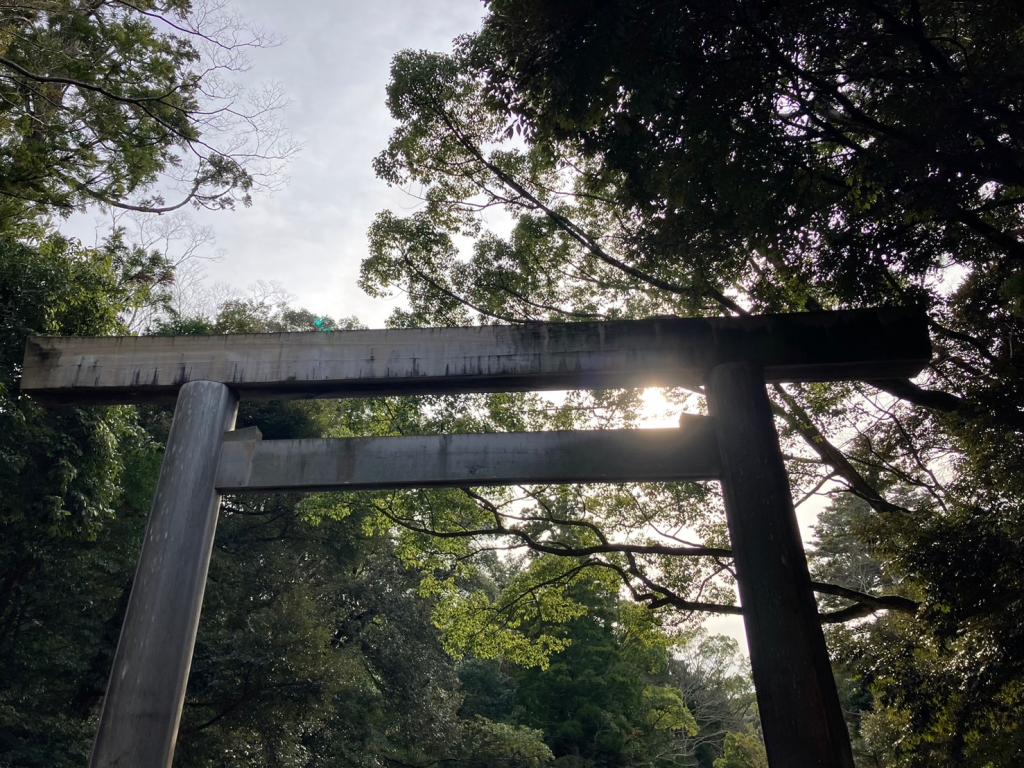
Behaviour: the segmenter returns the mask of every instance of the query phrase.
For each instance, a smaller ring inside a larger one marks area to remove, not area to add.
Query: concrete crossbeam
[[[287,490],[357,490],[395,488],[589,482],[643,482],[712,479],[718,476],[718,451],[710,418],[695,416],[684,419],[682,429],[614,430],[329,439],[225,441],[215,483],[220,492]]]
[[[744,360],[760,366],[768,381],[809,381],[903,377],[919,373],[931,355],[924,315],[910,310],[884,309],[700,319],[666,317],[643,320],[585,323],[540,323],[523,325],[211,336],[94,338],[30,337],[26,349],[21,389],[53,403],[169,401],[185,382],[203,380],[226,383],[243,398],[357,397],[396,394],[585,389],[701,383],[716,364]]]

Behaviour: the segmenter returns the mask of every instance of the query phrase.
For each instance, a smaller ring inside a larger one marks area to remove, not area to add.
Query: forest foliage
[[[376,163],[377,175],[423,199],[413,214],[382,211],[373,226],[362,281],[369,292],[403,291],[411,307],[396,323],[420,324],[736,314],[894,305],[918,306],[927,314],[935,355],[918,379],[770,388],[797,501],[825,495],[812,564],[832,650],[860,760],[882,765],[1011,765],[1021,760],[1024,637],[1021,633],[1022,451],[1022,223],[1024,8],[1017,2],[974,4],[885,0],[844,3],[656,2],[562,3],[492,0],[481,31],[458,39],[451,52],[406,51],[395,57],[387,102],[398,125]],[[699,546],[725,546],[718,503],[691,495],[581,499],[534,514],[559,533],[562,516],[596,522],[618,542],[629,531],[696,532]],[[607,558],[635,597],[651,605],[724,610],[732,578],[718,551],[637,555],[621,549],[621,559]],[[583,394],[573,402],[608,423],[623,415],[623,398]],[[680,407],[700,408],[700,392],[680,392]]]
[[[361,284],[372,295],[404,292],[393,326],[737,314],[913,304],[927,313],[935,357],[921,378],[823,385],[775,385],[770,390],[796,499],[820,504],[810,564],[859,764],[901,768],[939,765],[1018,766],[1024,752],[1022,357],[1024,313],[1024,6],[1010,1],[708,2],[489,0],[482,28],[455,41],[451,52],[399,52],[386,97],[396,127],[373,166],[379,177],[422,198],[415,212],[382,211],[372,225]],[[712,484],[665,484],[230,497],[224,502],[178,748],[178,765],[381,766],[765,766],[749,682],[735,645],[700,630],[705,614],[739,612],[720,496]],[[270,39],[213,5],[188,2],[31,0],[0,5],[0,610],[0,766],[81,765],[90,746],[171,414],[160,407],[43,408],[17,391],[25,336],[34,333],[83,335],[145,333],[326,332],[357,325],[241,295],[202,312],[181,312],[172,299],[178,258],[117,228],[92,248],[60,234],[62,217],[92,204],[149,214],[190,206],[229,208],[273,180],[290,147],[274,122],[275,93],[249,105],[230,80],[248,49]],[[639,391],[574,392],[559,400],[526,394],[243,404],[239,426],[258,425],[266,438],[502,431],[636,425],[643,411]],[[704,408],[697,386],[666,393],[679,411]]]
[[[356,324],[249,297],[223,299],[206,312],[182,312],[176,281],[182,254],[139,229],[117,225],[94,247],[60,234],[63,216],[95,204],[142,214],[166,213],[183,205],[229,208],[262,182],[287,151],[264,103],[256,117],[238,111],[239,93],[223,91],[246,49],[265,40],[215,5],[184,2],[42,2],[6,3],[0,11],[0,356],[0,681],[0,766],[71,766],[87,761],[171,416],[165,407],[44,408],[18,392],[21,359],[28,334],[85,335],[337,331]],[[615,580],[580,578],[544,595],[524,573],[564,572],[563,560],[492,554],[462,568],[450,567],[457,550],[435,553],[395,520],[408,520],[430,507],[463,511],[476,503],[462,491],[445,494],[246,495],[224,501],[176,757],[176,765],[371,766],[713,765],[730,733],[747,733],[754,725],[751,690],[736,645],[692,630],[680,635],[621,597]],[[455,399],[243,403],[239,426],[258,425],[267,439],[444,431],[466,428],[482,408],[514,418],[516,402],[501,398],[464,405]],[[512,623],[495,621],[487,606],[476,617],[459,595],[479,596],[488,607],[514,592],[531,600]],[[491,649],[464,640],[475,627],[490,633]],[[190,229],[174,220],[160,225],[167,234]],[[262,156],[246,150],[257,138]]]

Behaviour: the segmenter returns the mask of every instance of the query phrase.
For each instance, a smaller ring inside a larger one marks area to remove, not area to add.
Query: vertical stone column
[[[238,397],[224,384],[208,381],[194,381],[181,386],[142,549],[108,685],[90,763],[95,768],[164,768],[171,765],[196,635],[220,503],[214,480],[224,433],[234,427]]]
[[[721,479],[758,705],[769,762],[772,768],[854,768],[849,737],[841,710],[816,607],[789,486],[761,369],[749,363],[728,363],[714,368],[705,386],[711,414],[715,419],[721,463]]]

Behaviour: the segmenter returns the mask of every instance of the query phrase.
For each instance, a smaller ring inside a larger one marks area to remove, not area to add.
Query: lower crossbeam
[[[675,429],[612,430],[332,439],[276,440],[227,440],[223,445],[215,486],[220,492],[294,490],[362,490],[395,488],[600,482],[648,482],[715,479],[719,474],[718,450],[710,418],[690,415]]]

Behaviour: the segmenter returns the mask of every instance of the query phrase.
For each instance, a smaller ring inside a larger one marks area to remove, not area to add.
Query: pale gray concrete
[[[911,376],[922,370],[931,353],[923,314],[895,309],[716,318],[671,318],[595,323],[541,323],[524,325],[213,336],[93,338],[31,337],[27,343],[22,390],[60,402],[136,402],[166,399],[187,381],[208,380],[230,384],[242,397],[373,396],[418,393],[509,391],[698,384],[716,364],[747,359],[761,366],[768,381],[804,381]]]
[[[223,446],[216,484],[222,492],[249,490],[345,490],[449,486],[476,486],[529,483],[542,484],[585,482],[645,482],[712,479],[718,476],[718,455],[712,425],[707,417],[693,416],[685,419],[683,428],[672,429],[580,431],[334,439],[228,441]]]
[[[171,764],[192,656],[220,503],[213,481],[225,431],[234,427],[238,400],[225,384],[206,381],[193,381],[181,388],[139,561],[107,689],[90,764],[94,768],[165,768]]]
[[[762,372],[757,365],[741,362],[722,365],[713,369],[706,386],[709,407],[716,427],[721,463],[721,482],[758,706],[769,763],[772,768],[799,766],[822,768],[854,768],[849,737],[840,705],[815,602],[788,482]]]

